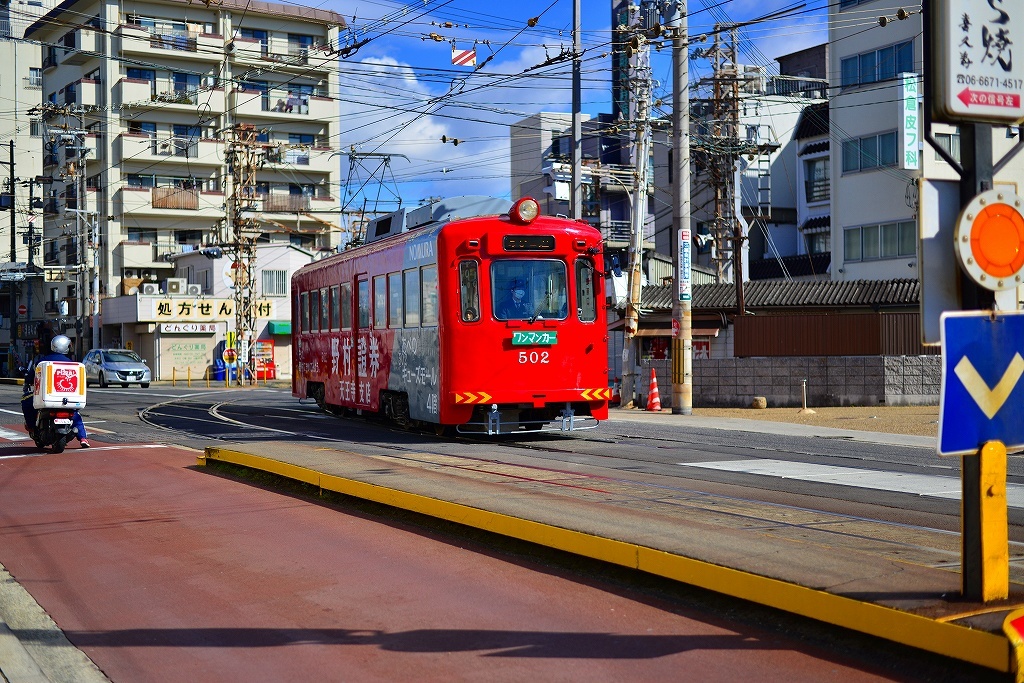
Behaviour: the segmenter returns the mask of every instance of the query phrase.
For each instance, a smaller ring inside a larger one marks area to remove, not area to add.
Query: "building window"
[[[960,136],[959,131],[952,133],[935,133],[933,137],[940,147],[950,155],[955,161],[960,162],[961,158],[960,141]],[[935,155],[935,160],[944,160],[936,150]]]
[[[829,200],[830,195],[830,160],[827,156],[818,159],[804,160],[806,201],[809,203]]]
[[[830,250],[830,234],[827,232],[823,232],[805,236],[808,254],[828,253]]]
[[[887,80],[895,78],[897,74],[914,71],[913,41],[908,41],[848,57],[841,60],[841,86],[844,88]]]
[[[917,237],[917,225],[913,220],[844,229],[844,261],[864,261],[884,259],[912,257],[916,255]]]
[[[272,270],[266,269],[262,271],[262,281],[263,293],[266,296],[279,297],[287,296],[288,292],[288,279],[286,270]]]
[[[156,243],[157,239],[157,231],[154,229],[148,229],[133,227],[127,227],[127,238],[129,242],[138,243]]]
[[[42,83],[42,69],[38,67],[29,67],[28,86],[36,88],[41,87]]]
[[[41,120],[37,119],[31,119],[30,122],[30,135],[35,137],[41,136],[42,132],[42,124]]]
[[[896,165],[897,157],[897,140],[895,131],[844,141],[842,145],[842,169],[844,173],[863,171],[876,168]]]

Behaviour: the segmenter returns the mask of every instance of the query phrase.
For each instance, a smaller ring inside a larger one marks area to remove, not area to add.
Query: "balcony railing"
[[[171,31],[150,35],[150,46],[157,49],[173,50],[194,52],[197,51],[197,43],[198,33],[187,31]]]
[[[162,187],[153,187],[152,192],[152,207],[157,209],[199,210],[199,191],[194,188]]]
[[[24,78],[24,87],[33,89],[37,89],[41,88],[42,84],[42,74],[34,74]]]
[[[630,241],[632,228],[630,221],[615,221],[611,220],[606,222],[601,228],[602,236],[603,240],[624,241]]]
[[[263,211],[277,213],[300,212],[309,211],[310,207],[310,197],[303,195],[283,195],[267,194],[261,196],[263,203]]]
[[[830,179],[827,178],[823,179],[805,180],[806,201],[810,202],[827,201],[830,197]]]

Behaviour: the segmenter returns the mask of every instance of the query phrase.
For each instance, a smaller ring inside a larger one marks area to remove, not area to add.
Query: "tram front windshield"
[[[558,260],[534,260],[516,259],[496,261],[492,264],[491,276],[492,305],[495,319],[502,320],[566,319],[568,311],[566,265]]]

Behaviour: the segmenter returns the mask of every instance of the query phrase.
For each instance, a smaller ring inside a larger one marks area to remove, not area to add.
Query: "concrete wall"
[[[803,380],[807,379],[807,407],[854,405],[861,406],[884,405],[938,405],[941,376],[941,356],[876,356],[870,357],[762,358],[724,358],[693,361],[693,407],[749,407],[754,396],[766,397],[768,407],[801,407]],[[638,389],[641,399],[637,406],[645,407],[649,391],[651,368],[655,369],[662,408],[671,407],[672,394],[670,361],[643,361]]]

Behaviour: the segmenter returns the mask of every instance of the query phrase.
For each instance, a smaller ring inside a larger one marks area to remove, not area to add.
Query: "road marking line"
[[[775,477],[780,478],[834,484],[853,487],[956,500],[961,498],[961,481],[957,478],[942,476],[873,470],[768,459],[686,463],[676,463],[682,466]],[[1024,485],[1006,484],[1007,507],[1024,508]]]
[[[160,448],[176,448],[176,446],[160,444],[132,444],[130,445],[94,446],[87,449],[77,448],[67,448],[60,454],[67,454],[73,452],[82,451],[82,455],[92,452],[99,451],[108,451],[145,448],[145,449]],[[45,451],[23,454],[5,454],[0,450],[0,462],[12,459],[37,457],[57,455],[49,451]]]
[[[959,361],[954,370],[968,392],[978,405],[984,414],[991,420],[1004,404],[1024,372],[1024,360],[1019,353],[1015,353],[1014,357],[1000,380],[994,388],[990,389],[985,381],[980,375],[966,356]]]
[[[29,438],[27,434],[20,432],[10,430],[0,427],[0,438],[6,439],[12,441],[28,440]]]

